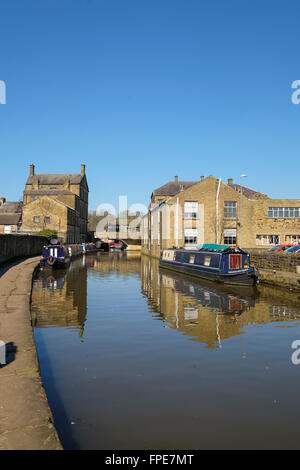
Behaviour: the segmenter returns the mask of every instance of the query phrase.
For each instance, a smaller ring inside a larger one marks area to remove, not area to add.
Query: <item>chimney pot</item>
[[[233,184],[233,179],[232,178],[228,178],[228,184]]]
[[[30,166],[30,176],[34,176],[35,172],[35,166],[36,165],[32,164]]]
[[[85,174],[85,164],[81,164],[81,175],[84,176]]]
[[[6,198],[5,197],[1,197],[0,200],[0,207],[6,202]]]
[[[205,180],[204,179],[204,175],[201,175],[201,181]]]
[[[174,178],[176,184],[177,182],[178,184],[178,177],[176,174]]]

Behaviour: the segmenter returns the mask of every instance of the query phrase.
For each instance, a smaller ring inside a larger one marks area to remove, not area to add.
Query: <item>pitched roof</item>
[[[228,184],[228,186],[237,191],[240,192],[240,188],[242,188],[242,194],[249,199],[253,198],[264,197],[262,198],[267,198],[268,196],[264,194],[251,189],[240,185],[231,183],[232,184]]]
[[[10,214],[0,213],[0,225],[17,225],[20,223],[21,219],[21,213]]]
[[[58,189],[52,189],[54,190],[48,189],[40,189],[38,190],[24,190],[24,194],[27,195],[48,195],[52,196],[61,195],[70,195],[79,197],[74,193],[68,190]]]
[[[158,188],[152,192],[153,197],[154,196],[173,196],[195,184],[199,182],[200,181],[177,181],[179,182],[172,181]]]
[[[22,202],[4,202],[0,207],[0,214],[4,214],[11,213],[9,214],[21,213],[22,211]]]
[[[69,180],[71,184],[80,184],[85,175],[79,174],[36,174],[33,176],[29,176],[27,180],[26,184],[33,184],[34,181],[39,180],[39,184],[44,184],[48,185],[52,184],[59,185],[63,185],[67,179]]]

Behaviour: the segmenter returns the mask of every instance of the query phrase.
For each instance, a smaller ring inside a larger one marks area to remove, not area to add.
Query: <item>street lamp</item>
[[[242,174],[241,176],[240,174],[240,242],[239,244],[241,249],[242,247],[242,183],[242,178],[248,177],[247,176],[246,174]]]

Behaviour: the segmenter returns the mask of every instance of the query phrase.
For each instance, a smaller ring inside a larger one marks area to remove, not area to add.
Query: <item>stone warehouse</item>
[[[271,199],[266,195],[235,183],[230,177],[226,183],[212,176],[204,177],[197,181],[179,181],[176,175],[174,181],[168,183],[152,192],[148,213],[142,219],[142,252],[158,257],[164,248],[177,247],[193,248],[202,243],[236,244],[244,248],[267,247],[282,243],[300,243],[300,199]]]
[[[81,165],[81,174],[35,174],[35,168],[32,163],[23,195],[22,228],[22,233],[36,233],[46,229],[55,230],[60,240],[67,243],[77,243],[86,241],[87,234],[88,212],[88,195],[89,191],[85,171],[85,165]]]

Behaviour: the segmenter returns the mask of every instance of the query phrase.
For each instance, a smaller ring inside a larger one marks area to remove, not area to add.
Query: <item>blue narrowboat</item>
[[[65,268],[69,265],[72,258],[76,256],[80,256],[82,254],[83,250],[82,246],[78,244],[66,245],[56,244],[52,244],[44,247],[43,250],[42,257],[40,261],[40,266],[44,268],[44,267],[57,268]]]
[[[250,257],[249,253],[236,246],[209,244],[198,245],[196,250],[186,250],[182,248],[177,248],[163,250],[159,263],[161,267],[184,273],[220,283],[235,285],[252,286],[256,285],[258,277],[258,272],[250,263]]]

